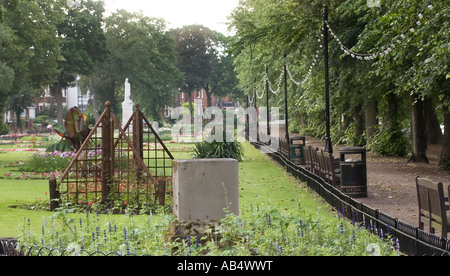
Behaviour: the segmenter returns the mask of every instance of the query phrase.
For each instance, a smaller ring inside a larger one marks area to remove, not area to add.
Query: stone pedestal
[[[173,209],[178,221],[187,222],[195,222],[202,223],[217,222],[224,218],[226,214],[225,208],[231,212],[237,215],[239,214],[239,192],[238,161],[234,159],[194,159],[190,160],[173,160]]]

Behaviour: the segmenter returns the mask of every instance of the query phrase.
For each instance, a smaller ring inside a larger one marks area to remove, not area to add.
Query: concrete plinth
[[[239,214],[239,189],[238,166],[238,161],[234,159],[194,159],[190,160],[173,160],[173,210],[179,221],[190,222],[211,222],[218,221],[225,217],[226,213],[223,209],[227,208],[231,212],[237,215]]]

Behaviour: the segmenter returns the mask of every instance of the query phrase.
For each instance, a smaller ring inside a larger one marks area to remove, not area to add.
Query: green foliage
[[[148,117],[158,118],[161,108],[172,103],[174,94],[180,86],[181,73],[176,67],[177,54],[175,50],[175,44],[171,34],[167,29],[166,22],[160,19],[145,16],[141,13],[131,13],[124,10],[118,10],[104,20],[105,24],[104,28],[106,40],[106,47],[108,54],[105,61],[96,63],[95,73],[89,76],[92,83],[91,90],[96,92],[100,103],[110,101],[113,110],[120,110],[121,101],[115,99],[123,99],[124,92],[123,85],[125,78],[129,78],[132,89],[132,100],[136,103],[140,103],[140,108]]]
[[[27,159],[24,165],[20,166],[20,171],[27,172],[36,172],[40,173],[47,172],[45,173],[54,172],[58,172],[64,170],[69,164],[74,155],[72,151],[67,152],[54,151],[48,152],[38,153],[34,154]]]
[[[365,0],[347,1],[334,0],[326,2],[329,9],[329,24],[339,41],[329,33],[329,58],[332,141],[364,145],[364,112],[367,103],[374,103],[377,111],[376,117],[382,125],[390,124],[399,128],[382,127],[370,147],[381,153],[402,155],[410,149],[401,130],[405,124],[410,124],[408,97],[412,93],[441,100],[434,107],[439,111],[449,103],[449,68],[449,5],[444,1],[415,0],[411,1],[383,1],[380,7],[370,8]],[[236,31],[232,46],[240,86],[252,100],[255,88],[261,93],[265,80],[265,65],[269,68],[268,76],[273,88],[284,64],[288,64],[290,76],[299,81],[306,80],[299,85],[295,85],[288,79],[288,96],[290,127],[304,134],[323,138],[325,130],[324,68],[321,29],[323,25],[323,1],[255,0],[241,1],[231,16],[231,25]],[[363,54],[380,53],[374,60],[357,59],[342,51],[341,43],[354,52]],[[278,105],[284,98],[283,92],[271,96]],[[382,150],[383,145],[387,147],[394,145],[390,149]],[[266,104],[258,100],[257,106]],[[305,79],[310,69],[312,74]]]
[[[4,135],[8,133],[9,133],[10,130],[8,125],[2,122],[0,122],[0,135]]]
[[[367,149],[372,151],[376,154],[387,156],[405,156],[407,155],[410,144],[408,140],[402,131],[397,129],[391,129],[391,131],[379,131],[373,136],[371,140],[367,145]]]
[[[32,102],[33,98],[40,94],[41,88],[52,83],[57,73],[57,63],[60,56],[59,39],[57,35],[56,26],[62,19],[63,13],[59,6],[61,2],[49,0],[37,1],[15,0],[17,1],[4,1],[0,6],[0,81],[2,85],[0,92],[3,102],[0,106],[0,113],[7,107],[12,107],[18,115]],[[13,96],[14,100],[8,101]]]
[[[46,152],[52,152],[56,151],[63,152],[73,151],[74,149],[71,142],[70,141],[66,139],[63,139],[55,143],[51,144],[46,148]]]
[[[445,156],[441,156],[439,162],[439,169],[444,170],[450,170],[450,158],[449,158]]]
[[[52,145],[48,147],[47,151],[59,150],[60,151],[69,151],[69,141],[73,150],[78,151],[85,140],[91,131],[90,124],[93,118],[93,107],[94,106],[90,105],[86,112],[82,113],[78,107],[74,107],[68,110],[66,115],[65,124],[64,126],[58,124],[52,121],[46,121],[53,126],[54,130],[59,136],[63,138],[59,143]]]
[[[68,206],[64,206],[52,216],[43,220],[40,233],[34,233],[30,230],[32,221],[25,218],[20,227],[19,245],[66,249],[68,255],[82,255],[84,251],[91,252],[100,251],[105,253],[116,252],[121,255],[141,255],[146,254],[156,256],[164,255],[187,256],[249,256],[253,255],[264,256],[367,256],[372,255],[393,256],[399,255],[398,246],[395,242],[372,235],[361,225],[353,225],[342,219],[337,219],[330,223],[325,223],[319,216],[306,214],[302,211],[281,210],[272,206],[246,210],[250,215],[239,217],[229,212],[216,229],[207,229],[207,236],[191,236],[168,241],[166,231],[175,220],[173,216],[160,210],[151,214],[137,216],[130,212],[120,218],[111,214],[100,215],[95,208],[76,219],[70,214],[76,210]],[[208,238],[212,236],[220,237],[218,241]],[[371,251],[376,248],[376,252]]]
[[[230,158],[235,159],[241,162],[244,154],[242,144],[236,141],[230,142],[218,142],[216,141],[208,142],[199,142],[195,144],[194,151],[194,158],[200,159],[201,158]]]
[[[193,91],[193,89],[202,87],[204,81],[208,81],[210,77],[217,55],[217,50],[215,44],[215,34],[207,27],[200,25],[189,25],[173,31],[175,39],[175,46],[178,53],[177,68],[183,73],[185,77],[184,81],[189,93]]]

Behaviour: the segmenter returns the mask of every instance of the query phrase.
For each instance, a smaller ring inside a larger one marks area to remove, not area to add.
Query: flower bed
[[[4,173],[4,174],[0,176],[1,179],[20,180],[41,180],[57,178],[62,174],[62,170],[58,172],[45,172],[39,173],[35,172],[25,173]]]
[[[102,215],[95,211],[96,203],[89,203],[85,216],[78,219],[68,219],[64,210],[43,221],[40,233],[33,234],[30,230],[31,222],[28,218],[20,227],[19,246],[42,248],[57,248],[69,255],[81,255],[87,252],[115,252],[119,255],[133,255],[222,256],[249,256],[253,255],[264,256],[279,256],[332,255],[336,256],[347,255],[399,255],[398,243],[371,234],[361,225],[352,224],[347,220],[340,218],[331,223],[324,224],[319,214],[313,215],[302,210],[280,210],[273,206],[252,208],[244,210],[249,214],[243,214],[239,217],[233,214],[228,214],[217,227],[209,228],[206,235],[194,235],[172,240],[166,235],[170,225],[178,225],[172,215],[159,211],[157,215],[151,214],[137,216],[130,212],[123,216],[120,222],[111,214]]]
[[[41,145],[45,144],[41,141],[22,141],[0,140],[0,145],[13,145],[22,144],[21,147],[32,147],[37,145]]]

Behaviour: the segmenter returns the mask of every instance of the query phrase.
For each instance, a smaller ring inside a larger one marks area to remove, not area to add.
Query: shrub
[[[439,165],[439,169],[444,170],[450,170],[450,158],[445,156],[440,156]]]
[[[34,154],[28,158],[28,160],[20,167],[20,171],[31,172],[51,172],[60,171],[66,168],[69,164],[71,160],[76,154],[73,152],[64,152],[55,151],[51,152],[42,152]]]
[[[372,151],[377,154],[385,156],[406,156],[408,151],[409,145],[409,141],[404,135],[401,130],[391,129],[389,130],[391,131],[383,130],[380,131],[375,134],[367,145],[367,149]]]
[[[220,142],[215,141],[211,142],[204,142],[196,143],[194,147],[194,158],[231,158],[239,160],[237,161],[242,161],[243,155],[243,150],[242,145],[238,142]]]

